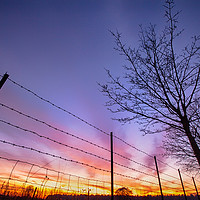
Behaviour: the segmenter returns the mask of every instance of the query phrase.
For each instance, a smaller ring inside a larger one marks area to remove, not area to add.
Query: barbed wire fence
[[[20,155],[20,159],[14,157],[4,152],[6,156],[0,155],[0,167],[1,171],[0,180],[1,189],[0,194],[5,195],[10,195],[29,196],[41,198],[45,198],[49,195],[59,194],[66,195],[113,195],[111,189],[113,187],[115,191],[120,188],[128,188],[132,191],[133,195],[162,195],[177,195],[186,195],[184,196],[194,195],[194,199],[198,197],[198,190],[199,180],[185,173],[166,163],[161,160],[157,159],[158,165],[149,165],[133,159],[131,156],[127,156],[120,153],[116,149],[112,152],[109,146],[106,147],[83,137],[60,128],[46,121],[33,116],[3,102],[0,102],[1,109],[5,112],[9,112],[14,116],[20,118],[22,117],[30,121],[35,123],[35,126],[42,126],[47,128],[52,134],[47,134],[45,131],[28,129],[23,123],[12,122],[13,120],[1,117],[0,123],[4,130],[8,130],[14,135],[15,133],[23,135],[27,140],[29,137],[34,140],[30,142],[32,145],[23,144],[23,141],[9,141],[9,137],[0,138],[1,147],[7,149],[11,149],[15,152],[24,152],[24,155],[33,154],[36,159],[34,163],[23,160]],[[105,136],[107,141],[111,140],[110,134],[75,114],[59,106],[9,78],[8,79],[10,83],[43,102],[59,110],[101,133]],[[123,145],[137,152],[151,160],[151,163],[155,163],[156,157],[151,155],[144,151],[127,142],[115,134],[112,137]],[[45,165],[41,165],[39,159],[45,159],[51,162],[57,161],[66,167],[64,170],[58,170],[57,166],[47,162]],[[72,139],[77,145],[80,141],[83,145],[79,147],[71,144],[67,144],[64,139],[58,140],[65,137]],[[37,141],[42,141],[43,147],[36,145]],[[114,161],[111,162],[110,154],[114,154]],[[170,175],[165,169],[167,167],[171,169]],[[110,181],[112,173],[114,177],[114,182]],[[77,171],[74,173],[66,173],[66,171]],[[110,169],[113,164],[114,170]],[[178,172],[183,176],[180,178]],[[80,175],[84,173],[85,177]]]

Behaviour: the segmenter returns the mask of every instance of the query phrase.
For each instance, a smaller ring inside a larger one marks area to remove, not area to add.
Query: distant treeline
[[[50,195],[46,197],[46,200],[110,200],[111,198],[110,196],[100,195],[89,195],[91,196],[85,195],[61,195],[57,194],[59,195]],[[161,197],[162,196],[153,196],[149,195],[147,196],[114,196],[114,200],[162,200]],[[40,198],[33,198],[29,196],[29,197],[10,196],[0,195],[0,200],[44,200]],[[183,195],[179,195],[175,196],[176,195],[171,195],[169,196],[164,196],[164,200],[185,200],[185,198]],[[198,197],[196,196],[190,195],[192,196],[187,196],[187,200],[198,200]]]
[[[22,196],[24,197],[18,196],[14,196],[4,195],[0,195],[0,200],[44,200],[41,198],[33,198],[29,196]]]
[[[77,196],[71,195],[50,195],[45,199],[48,200],[110,200],[111,198],[110,196],[100,195],[89,195],[91,196],[85,195],[81,195]],[[146,196],[114,196],[114,200],[162,200],[161,196],[153,196],[150,195]],[[181,195],[176,195],[178,196],[172,195],[168,196],[164,196],[164,200],[185,200],[185,196]],[[190,195],[192,196],[187,196],[187,200],[198,200],[198,196],[196,196]]]

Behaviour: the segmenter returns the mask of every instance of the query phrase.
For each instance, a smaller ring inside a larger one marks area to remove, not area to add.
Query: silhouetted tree
[[[102,91],[109,99],[106,103],[107,108],[114,113],[127,113],[116,119],[123,123],[134,121],[139,123],[142,131],[146,134],[165,132],[168,139],[165,146],[169,155],[175,155],[181,160],[186,158],[190,160],[192,155],[195,159],[196,165],[199,169],[200,161],[200,138],[199,134],[200,128],[200,82],[199,78],[200,74],[200,47],[199,45],[200,37],[193,37],[191,44],[186,46],[182,51],[175,49],[175,40],[183,33],[177,27],[179,12],[174,13],[174,0],[166,0],[164,5],[165,9],[166,26],[162,32],[158,36],[155,25],[150,25],[146,30],[140,25],[139,44],[139,48],[134,48],[128,47],[122,42],[120,33],[112,33],[116,42],[116,50],[127,59],[128,65],[124,66],[125,77],[115,77],[107,70],[109,81],[105,84],[100,84]],[[180,141],[183,135],[185,141]],[[168,141],[173,140],[173,143]],[[187,154],[188,150],[191,153]]]
[[[123,196],[128,196],[132,195],[132,192],[129,188],[125,187],[121,187],[123,188],[118,188],[115,192],[116,195]]]
[[[199,171],[199,166],[197,162],[196,163],[196,158],[194,154],[190,144],[186,135],[184,135],[181,133],[171,131],[171,132],[166,134],[165,140],[163,141],[163,145],[166,151],[165,150],[165,155],[168,156],[172,156],[176,158],[178,163],[179,163],[188,171],[193,171],[191,170]],[[196,136],[196,140],[198,145],[200,144],[200,137],[198,136]]]

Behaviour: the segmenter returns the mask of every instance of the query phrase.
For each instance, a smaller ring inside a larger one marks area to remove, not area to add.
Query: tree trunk
[[[192,135],[190,129],[189,122],[186,116],[185,115],[182,119],[182,121],[183,127],[188,138],[190,143],[195,156],[199,164],[200,167],[200,150],[196,142],[194,137]]]

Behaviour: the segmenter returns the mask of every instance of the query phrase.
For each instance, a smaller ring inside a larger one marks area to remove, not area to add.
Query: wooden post
[[[198,190],[195,182],[194,177],[192,177],[195,188],[197,194],[198,200],[200,200],[199,193],[198,195]]]
[[[0,89],[1,89],[3,85],[6,81],[9,76],[7,73],[5,73],[0,82]]]
[[[162,200],[164,200],[164,196],[163,196],[161,183],[159,173],[158,167],[157,163],[156,156],[154,156],[155,163],[157,172],[158,179],[160,190]]]
[[[181,183],[184,194],[185,198],[185,200],[187,200],[186,192],[185,191],[184,186],[181,175],[179,168],[178,171]]]
[[[111,200],[114,200],[114,194],[113,196],[114,191],[113,184],[113,134],[111,131],[110,135],[111,147]]]

